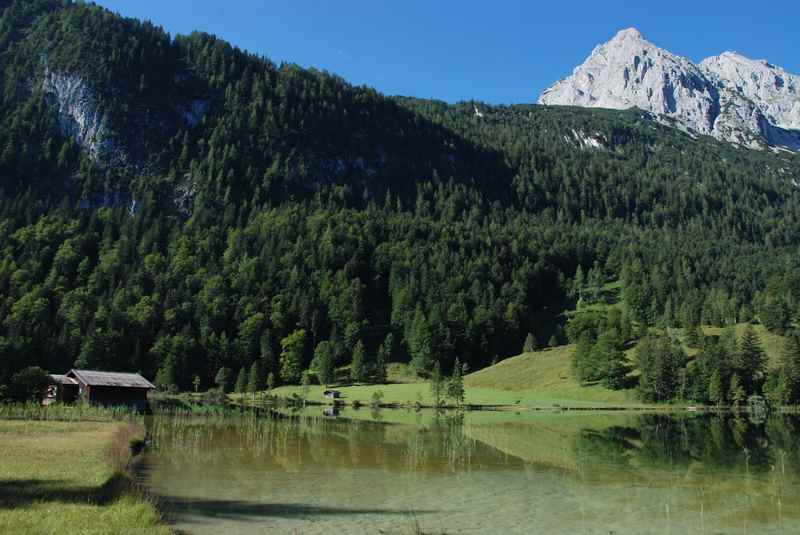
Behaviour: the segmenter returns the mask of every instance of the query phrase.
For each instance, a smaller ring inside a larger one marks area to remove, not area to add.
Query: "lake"
[[[424,411],[349,409],[332,418],[317,409],[264,417],[191,417],[157,416],[148,423],[153,442],[140,471],[140,480],[161,498],[177,529],[203,534],[297,533],[377,533],[734,534],[800,533],[800,419],[783,415],[756,422],[743,415],[662,414],[574,412],[479,412],[436,414]]]

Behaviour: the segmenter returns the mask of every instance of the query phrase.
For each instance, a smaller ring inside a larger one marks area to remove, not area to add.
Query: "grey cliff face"
[[[784,69],[774,66],[763,60],[752,60],[734,52],[726,52],[720,55],[703,60],[699,65],[711,78],[715,78],[719,84],[737,91],[757,105],[768,121],[778,127],[786,129],[800,129],[800,76],[789,74]]]
[[[571,76],[558,82],[543,92],[539,99],[539,104],[621,109],[636,107],[672,121],[683,129],[752,148],[774,147],[800,151],[800,78],[764,61],[754,61],[734,53],[727,53],[705,60],[698,65],[658,47],[647,41],[635,28],[619,31],[610,41],[596,47],[584,63],[577,67]]]
[[[43,91],[49,103],[57,107],[59,124],[63,134],[73,139],[89,156],[95,162],[103,168],[125,162],[125,153],[116,143],[106,123],[106,119],[97,104],[94,95],[86,83],[78,76],[60,74],[46,69],[43,84]]]

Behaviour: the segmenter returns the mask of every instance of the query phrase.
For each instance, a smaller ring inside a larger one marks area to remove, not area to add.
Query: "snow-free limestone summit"
[[[539,99],[539,104],[619,109],[638,108],[653,113],[666,122],[693,133],[712,136],[718,139],[753,148],[800,150],[800,77],[762,60],[753,60],[731,51],[704,60],[698,64],[658,47],[646,40],[638,30],[631,28],[620,31],[609,41],[596,47],[583,64],[575,68],[572,75],[556,83],[544,91]]]

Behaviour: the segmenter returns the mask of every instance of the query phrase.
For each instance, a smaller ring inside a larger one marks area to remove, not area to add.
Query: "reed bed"
[[[10,403],[0,404],[0,420],[62,421],[73,422],[84,421],[123,421],[137,419],[142,416],[135,408],[122,406],[102,406],[85,404],[81,403],[72,405],[62,404],[55,404],[47,406],[32,402],[30,403]]]

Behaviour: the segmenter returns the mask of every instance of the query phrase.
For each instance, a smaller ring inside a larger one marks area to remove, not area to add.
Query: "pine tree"
[[[536,339],[533,334],[529,332],[525,340],[523,347],[523,353],[530,353],[536,351],[537,347]]]
[[[442,376],[440,363],[437,361],[434,365],[430,377],[430,384],[434,407],[441,407],[443,404],[445,386],[443,376]]]
[[[409,347],[412,356],[411,367],[419,373],[423,373],[427,372],[431,369],[433,362],[433,336],[427,320],[421,308],[417,306],[411,327],[410,337],[408,341]]]
[[[452,373],[447,385],[447,397],[453,399],[458,406],[463,405],[465,394],[463,379],[464,368],[462,366],[458,358],[456,358]]]
[[[155,378],[155,384],[160,390],[168,392],[175,390],[175,371],[172,363],[172,359],[169,357],[158,371]]]
[[[221,367],[218,371],[215,377],[215,384],[226,393],[230,392],[231,384],[231,370],[226,367]]]
[[[327,385],[333,382],[334,378],[334,373],[333,350],[330,342],[324,341],[318,344],[315,350],[315,354],[313,364],[318,377],[321,384]]]
[[[578,380],[582,382],[587,382],[596,380],[597,376],[596,371],[596,367],[593,361],[592,351],[594,346],[594,341],[588,331],[584,331],[579,338],[576,349],[572,357],[571,364],[571,368],[573,373]]]
[[[793,405],[800,403],[800,331],[795,330],[788,332],[786,338],[781,356],[780,379],[779,387],[782,403]]]
[[[740,407],[745,401],[747,397],[744,389],[739,378],[738,374],[734,373],[731,379],[728,396],[732,404],[736,407]]]
[[[250,367],[247,390],[249,392],[253,395],[254,400],[257,392],[263,388],[261,381],[262,374],[261,371],[259,361],[255,360]]]
[[[715,370],[710,379],[708,396],[711,402],[719,406],[725,404],[725,390],[720,372]]]
[[[579,301],[583,296],[583,292],[586,282],[584,272],[582,266],[578,265],[575,275],[573,286],[573,294]]]
[[[374,373],[374,379],[376,383],[385,383],[387,380],[387,369],[386,364],[388,360],[390,352],[387,348],[386,340],[379,348],[376,357]],[[387,341],[391,335],[390,333],[387,337]]]
[[[299,381],[301,374],[302,356],[305,345],[306,335],[306,330],[296,330],[293,333],[281,340],[282,351],[280,357],[281,369],[280,374],[283,381],[290,382]]]
[[[350,372],[351,382],[358,383],[365,381],[366,371],[366,362],[365,349],[362,341],[360,339],[356,344],[353,353]]]
[[[752,327],[748,326],[743,333],[738,345],[738,350],[735,355],[734,363],[734,367],[740,375],[742,384],[746,393],[749,394],[761,393],[763,384],[766,376],[766,356],[760,344],[758,337]]]
[[[241,394],[245,393],[247,390],[247,376],[244,366],[239,371],[236,382],[235,388],[235,392]]]

